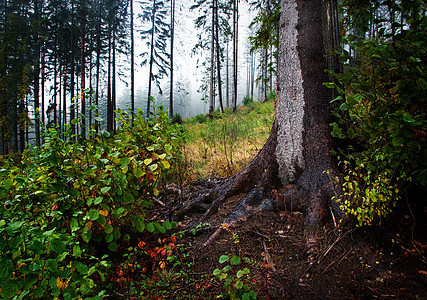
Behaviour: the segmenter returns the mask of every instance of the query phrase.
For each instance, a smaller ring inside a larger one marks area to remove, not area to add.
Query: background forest
[[[190,217],[181,211],[186,184],[202,178],[230,176],[242,169],[257,153],[267,138],[274,115],[278,45],[287,38],[279,35],[281,4],[278,0],[247,1],[215,0],[176,1],[172,0],[132,1],[98,0],[90,1],[0,0],[0,200],[0,294],[4,299],[167,299],[198,299],[213,297],[232,299],[281,299],[298,295],[306,281],[288,279],[286,273],[276,274],[272,260],[279,261],[286,255],[278,250],[270,257],[268,243],[288,239],[297,231],[300,239],[305,233],[299,214],[292,211],[280,215],[281,227],[272,229],[273,239],[253,226],[250,230],[263,239],[262,255],[252,258],[241,245],[239,234],[227,227],[229,238],[225,252],[217,253],[214,270],[204,270],[203,260],[210,260],[195,250],[193,237],[213,228],[209,223],[193,225]],[[391,235],[403,257],[413,257],[425,268],[425,237],[417,233],[425,227],[426,146],[427,134],[425,111],[427,83],[426,52],[426,8],[423,0],[323,1],[326,12],[323,22],[332,35],[324,50],[330,53],[327,87],[331,95],[330,131],[337,145],[334,153],[340,170],[339,177],[329,177],[336,193],[334,198],[346,214],[350,229],[329,244],[323,258],[349,233],[390,223],[394,212],[409,208],[404,217],[408,241],[401,235]],[[395,295],[426,296],[415,278],[411,285],[393,287]],[[301,246],[277,268],[282,271],[296,259],[302,264],[289,266],[305,274],[307,268],[299,255],[306,250]],[[320,277],[350,254],[355,246],[328,261]],[[189,53],[197,60],[197,80],[182,78],[190,68]],[[188,101],[196,96],[206,111],[189,119],[182,118],[195,114],[198,105]],[[349,295],[351,288],[327,290],[338,298]],[[358,291],[360,298],[372,296],[374,292],[369,289]],[[218,179],[195,181],[209,186]],[[145,89],[136,89],[139,80],[146,83]],[[179,31],[191,37],[175,39]],[[413,269],[423,276],[424,269]],[[296,238],[290,249],[299,244]],[[369,268],[362,263],[362,272]]]
[[[9,149],[23,150],[26,143],[34,141],[40,144],[40,126],[58,126],[62,129],[80,114],[86,115],[85,125],[89,127],[96,122],[89,106],[97,105],[102,128],[112,132],[115,128],[115,109],[128,107],[133,110],[141,106],[147,114],[150,106],[148,95],[155,96],[157,105],[164,104],[172,115],[176,112],[185,117],[208,111],[205,103],[209,103],[209,111],[241,103],[243,96],[261,98],[274,89],[274,48],[258,46],[251,51],[247,38],[250,31],[255,32],[259,24],[259,20],[249,29],[250,15],[271,10],[276,4],[265,2],[243,3],[243,18],[239,18],[244,25],[239,42],[239,32],[232,28],[234,21],[236,29],[239,25],[238,5],[233,6],[233,1],[200,1],[196,2],[186,1],[144,1],[140,2],[126,1],[4,1],[0,4],[2,29],[1,34],[1,83],[2,89],[1,135],[2,153],[7,153]],[[255,83],[258,79],[260,88],[258,92]],[[237,74],[237,64],[241,68]]]

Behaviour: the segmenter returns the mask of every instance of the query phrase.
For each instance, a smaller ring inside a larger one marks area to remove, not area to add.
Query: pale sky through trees
[[[203,53],[192,54],[192,50],[198,41],[198,37],[199,29],[195,28],[194,21],[200,12],[197,10],[190,11],[189,7],[195,3],[191,0],[181,0],[176,2],[176,11],[174,63],[174,84],[176,92],[180,87],[186,90],[175,93],[175,109],[177,113],[181,113],[184,117],[207,112],[208,106],[200,99],[204,96],[197,91],[202,83],[203,73],[203,68],[202,63],[205,57],[210,55],[210,50]],[[148,75],[148,66],[141,66],[142,59],[138,56],[147,50],[145,42],[141,41],[140,35],[137,31],[141,25],[141,21],[135,18],[140,10],[140,4],[135,1],[134,4],[135,14],[134,18],[135,30],[135,108],[141,107],[145,111],[146,92],[148,85],[147,79]],[[250,12],[248,4],[243,0],[239,7],[239,79],[238,102],[242,101],[246,87],[246,71],[247,69],[246,58],[248,50],[248,37],[251,31],[248,27],[254,16],[254,12]],[[126,76],[118,80],[118,107],[123,108],[130,104],[130,76],[126,72]],[[153,88],[153,95],[157,105],[164,104],[167,109],[168,105],[168,84],[170,79],[169,76],[162,79],[161,84],[163,92],[163,96],[159,95],[157,86]],[[130,58],[125,58],[121,56],[121,64],[125,66],[130,63]],[[185,108],[179,108],[181,100],[189,101]],[[222,79],[225,84],[225,61],[223,65]],[[231,42],[230,44],[230,72],[231,70]]]

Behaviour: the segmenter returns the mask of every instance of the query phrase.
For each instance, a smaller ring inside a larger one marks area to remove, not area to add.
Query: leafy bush
[[[175,156],[180,150],[181,132],[169,123],[166,113],[161,108],[146,121],[141,110],[137,115],[118,111],[119,129],[117,135],[112,136],[107,132],[101,132],[91,129],[87,140],[71,135],[71,124],[63,139],[54,127],[45,132],[43,147],[24,151],[19,163],[7,157],[1,159],[0,182],[0,197],[4,204],[0,209],[0,285],[2,298],[9,299],[15,296],[31,298],[62,297],[66,299],[77,299],[83,296],[87,299],[101,299],[106,292],[100,284],[106,280],[106,272],[111,263],[107,260],[109,252],[115,251],[123,240],[129,240],[132,234],[145,231],[162,233],[176,225],[168,222],[162,223],[151,221],[145,209],[153,203],[152,199],[159,194],[158,182],[164,172],[168,170]],[[78,123],[78,119],[70,121],[73,125]]]
[[[246,95],[243,99],[242,104],[245,106],[250,105],[248,104],[253,103],[254,99],[253,101],[253,97],[247,96]]]
[[[401,20],[407,20],[408,24],[394,22],[390,28],[400,28],[396,33],[386,33],[387,27],[380,29],[377,36],[367,40],[350,34],[343,40],[351,47],[338,51],[345,64],[345,71],[341,74],[333,74],[339,83],[325,83],[329,88],[336,88],[341,95],[335,99],[340,105],[335,115],[339,121],[331,124],[334,136],[348,141],[353,146],[339,152],[344,168],[343,194],[338,197],[344,209],[356,218],[359,225],[368,225],[379,221],[388,214],[401,196],[400,190],[411,182],[426,186],[427,180],[427,160],[425,143],[427,134],[427,126],[424,110],[427,86],[427,68],[425,64],[427,44],[425,39],[426,17],[421,13],[422,7],[421,2],[415,0],[410,10],[401,12],[402,16]],[[380,26],[384,19],[374,21]],[[389,7],[390,11],[398,7]]]
[[[183,123],[183,122],[182,118],[180,114],[176,113],[175,115],[174,113],[172,120],[172,124],[178,124],[182,125]]]
[[[198,114],[200,115],[196,115],[194,118],[196,121],[197,122],[201,124],[205,122],[207,118],[207,115],[205,114]]]

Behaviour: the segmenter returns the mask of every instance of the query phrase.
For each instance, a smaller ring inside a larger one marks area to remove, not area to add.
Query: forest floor
[[[420,212],[420,218],[415,222],[411,210],[406,207],[400,208],[395,215],[379,227],[361,228],[357,229],[343,226],[335,227],[331,222],[324,227],[320,236],[321,250],[317,262],[310,269],[306,259],[304,231],[304,215],[299,212],[286,212],[278,211],[262,212],[221,231],[217,239],[208,246],[203,245],[244,195],[242,194],[231,198],[221,206],[219,212],[211,216],[207,221],[185,236],[179,241],[184,247],[192,266],[187,272],[191,279],[187,284],[174,284],[174,292],[165,299],[234,299],[253,299],[242,293],[245,287],[257,293],[257,299],[427,299],[427,267],[426,252],[427,248],[425,231],[425,213]],[[242,263],[235,265],[231,265],[233,270],[226,272],[228,277],[234,280],[229,286],[217,276],[213,275],[215,269],[221,269],[231,261],[220,264],[219,260],[222,255],[241,257]],[[248,268],[250,273],[237,278],[236,271]],[[185,219],[181,226],[198,219],[196,214]],[[165,195],[163,199],[167,207],[172,207],[173,203],[167,204],[173,197]],[[235,285],[237,280],[243,281],[244,287],[239,292]],[[166,216],[169,212],[165,208],[158,214]]]
[[[153,219],[178,222],[178,228],[165,233],[162,240],[155,235],[137,236],[131,243],[136,244],[143,240],[151,247],[151,259],[147,256],[135,256],[147,269],[142,276],[132,273],[126,273],[132,286],[125,285],[117,290],[118,299],[370,299],[427,299],[427,235],[425,231],[427,220],[426,204],[422,195],[411,197],[419,200],[417,208],[412,200],[410,208],[405,202],[380,226],[358,228],[348,225],[335,226],[331,220],[319,232],[320,250],[317,262],[310,267],[307,261],[305,238],[304,215],[287,207],[288,211],[268,211],[259,213],[222,230],[215,240],[207,246],[204,245],[216,230],[222,227],[223,220],[228,216],[245,194],[236,195],[221,205],[219,211],[195,227],[189,226],[195,223],[204,211],[194,212],[177,220],[175,214],[191,197],[182,199],[184,195],[197,195],[199,187],[192,181],[198,178],[205,178],[197,181],[209,185],[221,182],[225,177],[235,174],[250,162],[268,138],[272,122],[274,102],[262,103],[256,102],[240,107],[237,114],[227,113],[210,119],[200,115],[185,121],[188,140],[184,154],[190,174],[187,185],[179,188],[175,186],[161,194],[160,201],[149,214]],[[173,241],[174,252],[164,255],[165,245]],[[135,259],[119,260],[121,266],[135,264]]]

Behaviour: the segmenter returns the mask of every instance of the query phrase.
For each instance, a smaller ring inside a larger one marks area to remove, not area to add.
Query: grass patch
[[[251,102],[244,106],[238,107],[237,112],[233,114],[231,108],[227,108],[223,114],[216,110],[211,119],[205,115],[200,115],[184,120],[184,126],[186,131],[187,141],[183,152],[187,166],[191,171],[192,179],[212,177],[221,177],[234,175],[241,170],[255,157],[266,141],[269,135],[273,119],[274,104],[273,100],[266,103],[256,102]]]

